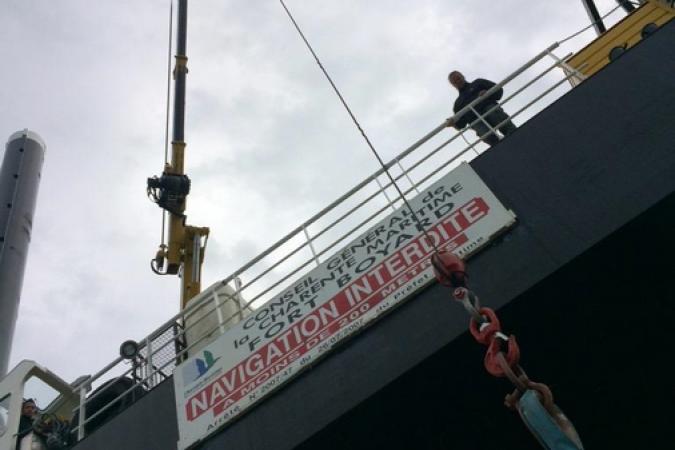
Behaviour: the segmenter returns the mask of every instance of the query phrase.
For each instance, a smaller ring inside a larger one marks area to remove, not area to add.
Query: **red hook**
[[[435,275],[438,281],[443,285],[455,288],[460,287],[466,287],[466,275],[464,262],[457,256],[451,252],[447,251],[440,251],[432,255],[431,260]]]

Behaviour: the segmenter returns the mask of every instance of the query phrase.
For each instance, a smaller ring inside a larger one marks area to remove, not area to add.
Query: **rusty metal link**
[[[551,392],[546,385],[539,383],[532,382],[519,364],[512,368],[508,366],[508,364],[504,358],[503,360],[504,370],[507,375],[507,378],[514,384],[515,388],[513,392],[505,396],[504,403],[509,409],[517,410],[518,403],[523,394],[529,389],[537,390],[540,399],[544,401],[545,405],[551,406],[553,403],[553,397]]]
[[[520,364],[510,364],[503,352],[498,352],[495,358],[504,374],[515,387],[514,391],[510,394],[506,395],[504,404],[511,409],[516,410],[518,402],[525,391],[529,389],[537,391],[539,396],[547,410],[553,406],[553,396],[551,391],[546,384],[532,382]]]
[[[540,399],[543,405],[552,416],[555,411],[556,405],[555,406],[553,395],[551,390],[546,384],[534,382],[530,380],[528,383],[528,389],[531,389],[537,392]]]
[[[497,359],[505,375],[515,387],[514,391],[510,394],[506,395],[504,403],[509,409],[516,410],[517,403],[522,395],[527,389],[530,382],[531,382],[527,375],[521,366],[517,364],[511,367],[506,360],[503,354],[499,354]]]

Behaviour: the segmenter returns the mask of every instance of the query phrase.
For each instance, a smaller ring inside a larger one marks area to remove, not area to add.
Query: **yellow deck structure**
[[[570,58],[567,62],[571,67],[576,69],[587,76],[594,74],[610,62],[609,55],[611,50],[616,47],[621,47],[625,49],[631,48],[643,39],[642,31],[646,25],[653,24],[660,27],[675,17],[674,2],[667,0],[647,0],[638,8]]]

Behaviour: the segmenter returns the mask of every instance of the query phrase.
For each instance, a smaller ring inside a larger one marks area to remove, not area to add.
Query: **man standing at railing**
[[[499,138],[490,128],[499,130],[505,136],[509,135],[517,128],[497,102],[503,96],[503,89],[501,88],[492,93],[483,100],[473,105],[473,109],[480,114],[481,119],[470,109],[456,119],[450,118],[446,120],[446,126],[461,129],[468,124],[484,142],[491,146],[499,142]],[[456,113],[479,97],[483,96],[490,89],[495,86],[494,82],[480,78],[468,83],[459,71],[452,71],[448,77],[449,83],[459,91],[459,95],[454,104],[453,111]]]

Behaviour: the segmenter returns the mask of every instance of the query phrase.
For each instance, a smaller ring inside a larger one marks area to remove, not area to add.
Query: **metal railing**
[[[149,391],[169,377],[176,366],[205,341],[223,333],[253,309],[271,299],[275,289],[284,283],[289,283],[318,265],[342,244],[354,238],[393,209],[401,208],[402,202],[388,178],[379,178],[385,173],[382,167],[231,274],[207,289],[189,307],[175,315],[146,337],[138,341],[138,354],[129,361],[119,357],[74,388],[80,396],[78,423],[72,428],[78,439],[84,438],[86,425],[108,411],[128,396]],[[471,139],[465,136],[467,129],[454,132],[449,138],[432,142],[446,127],[446,122],[440,124],[385,165],[397,183],[405,183],[406,187],[401,186],[404,195],[416,194],[439,178],[442,170],[479,155],[486,148],[481,139],[499,129],[506,121],[494,126],[486,118],[497,106],[481,114],[477,105],[496,91],[508,85],[514,87],[513,92],[501,101],[499,106],[508,105],[515,110],[509,119],[519,118],[524,122],[549,104],[540,100],[554,93],[560,96],[570,88],[562,84],[570,79],[583,80],[583,74],[565,64],[566,57],[554,55],[557,43],[550,46],[454,115],[454,120],[469,112],[477,117],[472,124],[482,120],[489,130],[486,135]],[[94,413],[87,414],[87,406],[105,391],[100,388],[103,378],[132,379],[134,384]],[[199,336],[192,336],[188,343],[185,334],[206,319],[212,320],[216,321]],[[231,317],[223,317],[222,308],[228,302],[235,302],[236,311]],[[100,389],[87,398],[87,394],[95,385]],[[234,284],[227,294],[221,288]],[[200,316],[193,320],[198,309]]]

